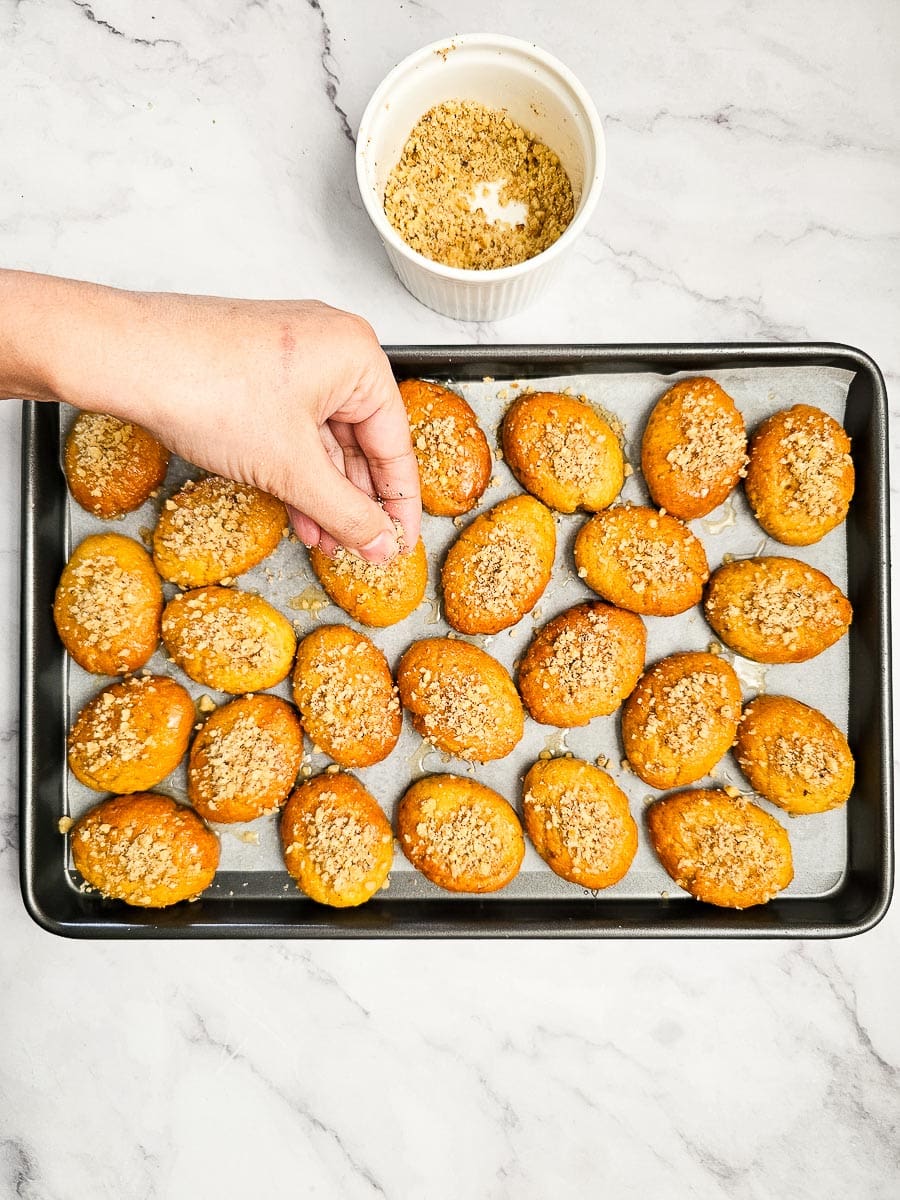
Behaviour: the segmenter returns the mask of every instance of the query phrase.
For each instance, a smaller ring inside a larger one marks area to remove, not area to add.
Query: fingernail
[[[359,554],[371,562],[384,562],[396,556],[398,552],[397,538],[386,530],[364,546],[360,547]]]

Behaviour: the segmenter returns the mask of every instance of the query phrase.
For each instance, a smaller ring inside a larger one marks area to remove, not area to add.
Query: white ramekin
[[[390,262],[404,286],[424,304],[456,319],[490,322],[510,315],[532,303],[548,285],[561,259],[587,225],[599,197],[605,168],[605,143],[599,116],[587,91],[562,63],[530,43],[499,35],[471,34],[432,43],[406,58],[389,73],[370,99],[360,123],[356,157],[357,177],[363,203],[383,243]],[[459,269],[437,263],[411,249],[389,222],[382,207],[386,182],[415,123],[431,107],[452,99],[474,101],[496,109],[505,109],[513,120],[556,152],[572,183],[575,200],[575,217],[558,240],[537,256],[514,266],[490,270]]]

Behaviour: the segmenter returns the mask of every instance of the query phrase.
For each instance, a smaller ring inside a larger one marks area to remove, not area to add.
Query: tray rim
[[[346,937],[511,938],[658,938],[835,939],[867,932],[883,919],[891,903],[894,879],[891,618],[890,612],[887,393],[880,367],[864,350],[841,342],[691,342],[683,343],[598,343],[385,345],[395,370],[414,360],[416,373],[427,374],[430,367],[450,376],[461,368],[484,374],[484,362],[503,363],[525,377],[556,366],[558,375],[586,360],[621,370],[673,373],[687,369],[702,370],[725,366],[811,365],[812,360],[865,372],[871,379],[880,469],[875,472],[876,523],[873,552],[880,658],[876,688],[880,729],[880,801],[877,814],[885,836],[880,851],[877,895],[860,918],[842,924],[807,921],[780,927],[758,926],[746,917],[764,910],[719,910],[688,900],[705,922],[674,925],[659,919],[641,924],[604,918],[589,901],[530,901],[550,908],[546,919],[522,921],[514,918],[526,901],[435,900],[428,907],[446,905],[446,915],[402,924],[346,920],[364,910],[327,910],[320,921],[285,921],[287,900],[248,901],[256,908],[285,908],[280,921],[257,921],[240,917],[241,904],[221,898],[196,906],[197,921],[171,924],[166,910],[113,912],[76,919],[62,919],[39,892],[34,863],[36,761],[34,748],[37,684],[34,657],[37,530],[36,402],[23,401],[22,431],[20,691],[19,770],[20,884],[24,905],[31,918],[47,932],[71,938],[245,938],[276,937],[341,939]],[[823,899],[799,898],[784,902],[814,906]],[[202,911],[210,906],[214,915],[227,908],[236,912],[211,919]],[[621,900],[622,905],[635,911],[647,901]]]

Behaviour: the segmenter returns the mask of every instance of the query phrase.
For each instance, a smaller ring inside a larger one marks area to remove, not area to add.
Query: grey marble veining
[[[0,0],[0,262],[131,286],[255,296],[315,295],[369,316],[384,342],[630,341],[835,339],[862,346],[883,366],[892,395],[900,382],[897,304],[900,275],[900,8],[891,2],[621,3],[377,3],[373,0],[169,0]],[[18,516],[18,405],[0,405],[0,579],[8,622],[0,662],[0,1195],[38,1200],[270,1195],[527,1198],[566,1195],[757,1200],[844,1197],[887,1200],[900,1192],[900,919],[895,908],[870,935],[837,943],[68,943],[43,934],[26,916],[17,889],[16,799]],[[609,163],[605,190],[591,227],[542,305],[509,321],[467,327],[419,307],[395,281],[356,195],[352,138],[369,93],[393,63],[418,46],[448,33],[488,28],[532,39],[564,59],[588,86],[606,123]]]

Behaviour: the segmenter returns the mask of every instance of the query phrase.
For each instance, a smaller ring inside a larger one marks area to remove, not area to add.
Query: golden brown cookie
[[[512,626],[534,607],[550,580],[556,545],[555,523],[549,510],[532,496],[518,495],[501,502],[477,518],[463,530],[448,552],[442,570],[443,605],[445,620],[459,632],[492,634]]]
[[[289,621],[261,597],[233,588],[210,586],[175,595],[165,608],[162,618],[162,637],[169,655],[190,678],[209,687],[234,694],[259,691],[274,686],[286,677],[291,667],[296,646],[296,637]]]
[[[628,798],[607,773],[593,765],[575,758],[553,758],[536,762],[525,776],[523,788],[523,816],[525,829],[535,848],[555,873],[568,881],[593,890],[606,888],[618,882],[627,872],[634,858],[638,843],[637,827],[630,813]]]
[[[852,609],[848,600],[826,574],[793,558],[773,556],[737,560],[720,566],[710,578],[704,605],[707,620],[721,640],[739,655],[763,663],[798,663],[815,657],[845,635],[852,619]]]
[[[790,883],[793,877],[792,853],[787,833],[777,820],[756,805],[742,798],[730,798],[724,791],[699,789],[681,792],[658,800],[648,809],[648,826],[651,842],[664,868],[676,883],[697,899],[719,906],[741,909],[765,903]]]
[[[594,591],[614,605],[644,615],[669,616],[681,613],[700,601],[709,572],[705,551],[701,543],[680,520],[649,507],[620,505],[592,517],[578,532],[573,550],[578,574]]]
[[[403,852],[416,869],[436,885],[453,892],[478,893],[493,892],[507,885],[519,870],[524,854],[524,841],[521,826],[514,810],[501,795],[473,779],[441,774],[427,776],[412,785],[401,799],[397,814],[398,839]]]
[[[571,513],[580,508],[597,512],[609,506],[620,492],[624,481],[624,459],[620,443],[607,421],[587,401],[556,393],[539,392],[522,395],[508,409],[502,424],[502,443],[504,459],[521,485],[545,504],[560,512]]]
[[[426,512],[438,516],[456,516],[470,511],[482,496],[490,479],[492,458],[487,440],[470,405],[454,392],[437,384],[418,379],[400,381],[399,389],[407,411],[413,445],[419,469],[422,503]]]
[[[472,644],[449,638],[430,638],[413,643],[402,657],[398,668],[397,681],[402,703],[411,712],[414,728],[439,749],[462,758],[483,762],[504,757],[517,745],[523,734],[524,716],[519,696],[505,668],[490,655]]]
[[[385,564],[370,563],[340,546],[331,559],[315,546],[309,551],[311,566],[332,601],[360,623],[372,627],[386,627],[403,620],[418,607],[425,593],[428,570],[424,545],[420,539],[413,551],[407,555],[399,555]]]
[[[291,794],[281,817],[281,838],[286,868],[304,893],[316,902],[336,907],[358,906],[368,900],[386,884],[393,859],[393,837],[389,821],[375,800],[359,781],[347,774],[326,772],[303,783]]]
[[[706,652],[684,652],[667,656],[647,671],[622,708],[622,735],[625,752],[633,770],[642,780],[657,788],[671,788],[696,781],[710,772],[734,743],[741,707],[740,685],[734,669],[720,657]]]
[[[195,482],[190,480],[163,505],[153,539],[153,556],[156,567],[162,577],[183,587],[197,587],[236,577],[259,563],[276,548],[288,524],[286,510],[281,501],[261,490],[211,474]]]
[[[632,691],[643,669],[646,644],[646,630],[639,616],[595,600],[575,606],[554,618],[538,631],[526,651],[519,666],[518,687],[529,714],[538,722],[565,727],[585,725],[593,718],[611,714]]]
[[[145,791],[155,786],[177,767],[186,752],[195,717],[193,700],[185,689],[170,677],[150,675],[130,678],[107,687],[81,709],[68,736],[68,764],[78,781],[95,790],[122,793]]]
[[[165,479],[170,453],[145,429],[107,414],[82,412],[75,420],[65,444],[63,466],[71,494],[80,506],[99,517],[110,519],[132,512],[145,503]]]
[[[136,541],[118,534],[100,534],[87,537],[76,549],[63,570],[55,595],[54,620],[64,646],[76,663],[89,672],[108,675],[124,674],[143,666],[156,650],[160,635],[160,616],[163,604],[161,584],[148,554]]]
[[[198,896],[212,883],[219,860],[219,839],[192,810],[164,796],[149,791],[112,797],[94,807],[76,822],[71,831],[71,846],[74,864],[88,884],[109,898],[118,899],[135,906],[161,908]]]
[[[850,440],[842,426],[823,411],[813,406],[799,404],[774,414],[762,423],[752,438],[745,488],[749,503],[763,529],[779,542],[790,545],[809,545],[816,542],[845,519],[854,490],[854,468],[850,453]]]
[[[314,743],[343,767],[365,767],[381,761],[391,753],[399,737],[402,721],[400,702],[386,658],[370,639],[346,626],[328,625],[316,629],[300,640],[293,673],[293,694],[305,730]]]
[[[644,477],[654,503],[684,521],[705,516],[725,500],[745,472],[747,460],[744,422],[731,397],[711,378],[699,377],[681,381],[666,392],[654,407],[643,434],[641,463]]]
[[[227,823],[250,821],[281,807],[296,781],[303,754],[303,735],[297,715],[288,701],[272,695],[249,695],[240,697],[216,709],[205,722],[191,746],[187,774],[188,796],[195,809],[209,821]]]
[[[840,806],[849,798],[854,782],[854,759],[846,739],[839,729],[819,711],[789,697],[773,695],[759,695],[745,707],[738,730],[734,753],[741,768],[755,791],[776,805],[793,814],[818,813]]]

